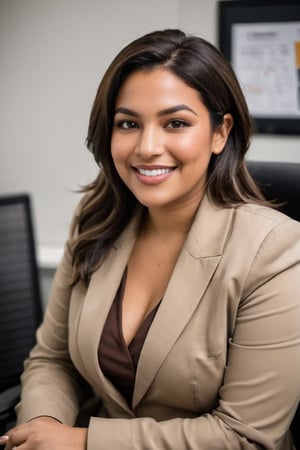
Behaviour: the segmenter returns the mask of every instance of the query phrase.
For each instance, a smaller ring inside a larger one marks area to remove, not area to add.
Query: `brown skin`
[[[9,431],[6,436],[0,438],[0,445],[6,444],[5,450],[12,450],[15,446],[20,450],[52,450],[55,448],[62,450],[83,450],[86,448],[87,428],[77,428],[65,425],[50,417],[38,417],[27,423],[18,426]]]

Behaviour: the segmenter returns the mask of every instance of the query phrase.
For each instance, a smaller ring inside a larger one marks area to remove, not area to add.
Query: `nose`
[[[160,129],[154,125],[150,125],[143,128],[140,132],[138,141],[136,147],[135,153],[140,156],[144,158],[150,158],[154,156],[162,154],[163,148],[162,137]]]

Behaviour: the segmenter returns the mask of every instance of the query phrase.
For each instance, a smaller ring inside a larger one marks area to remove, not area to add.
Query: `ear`
[[[229,135],[234,123],[232,115],[230,113],[226,113],[223,117],[223,122],[221,126],[220,126],[214,131],[212,141],[212,153],[217,154],[215,155],[220,154],[223,150],[227,141]]]

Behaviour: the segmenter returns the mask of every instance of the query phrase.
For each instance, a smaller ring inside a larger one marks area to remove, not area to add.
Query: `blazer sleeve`
[[[237,312],[234,333],[228,343],[228,357],[223,384],[219,392],[219,406],[209,414],[194,418],[179,418],[158,422],[150,418],[114,419],[92,418],[89,427],[87,449],[92,450],[112,449],[117,450],[176,450],[238,450],[264,449],[269,450],[294,448],[286,434],[300,397],[300,227],[295,221],[288,220],[272,228],[261,244],[254,259],[247,277]]]
[[[37,343],[30,353],[29,357],[25,362],[25,369],[21,377],[22,390],[21,401],[16,407],[18,423],[26,422],[34,417],[45,415],[51,416],[64,423],[73,425],[77,416],[79,406],[85,395],[87,385],[80,376],[71,361],[68,349],[68,315],[70,298],[72,289],[70,285],[72,276],[72,241],[76,233],[77,209],[70,227],[70,235],[65,247],[63,257],[55,274],[42,324],[37,331]]]

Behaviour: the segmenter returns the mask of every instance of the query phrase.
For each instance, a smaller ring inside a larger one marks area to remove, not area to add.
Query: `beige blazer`
[[[300,224],[273,210],[253,205],[247,205],[236,208],[215,208],[205,196],[180,255],[161,304],[144,344],[138,365],[132,405],[128,406],[121,395],[103,375],[98,364],[97,349],[103,327],[134,243],[139,217],[135,218],[115,243],[101,267],[93,275],[88,289],[79,283],[73,290],[69,286],[71,271],[71,256],[68,243],[55,278],[43,324],[38,331],[38,342],[26,364],[26,369],[23,375],[23,398],[18,408],[18,421],[22,422],[39,415],[51,415],[65,423],[73,425],[83,396],[84,378],[102,400],[109,418],[93,417],[89,423],[87,450],[178,450],[293,449],[287,432],[300,396]]]

